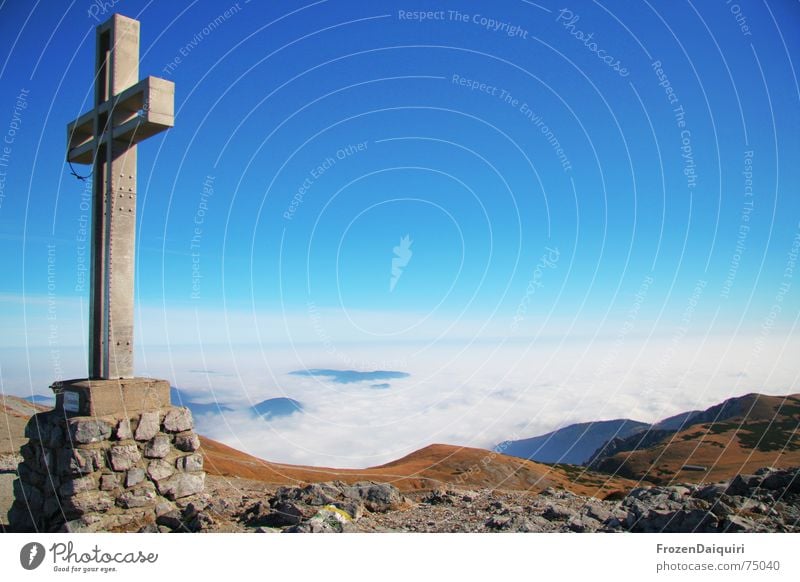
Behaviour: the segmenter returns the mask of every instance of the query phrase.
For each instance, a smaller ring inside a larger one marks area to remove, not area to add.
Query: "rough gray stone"
[[[38,519],[28,508],[24,501],[15,498],[7,515],[9,524],[13,531],[20,532],[33,532],[41,529],[37,523]]]
[[[717,484],[710,484],[700,488],[694,493],[694,497],[707,501],[712,502],[714,501],[724,494],[728,488],[726,484],[715,483]]]
[[[80,417],[72,418],[67,421],[69,440],[73,445],[78,444],[87,444],[104,441],[109,439],[112,431],[112,426],[107,422],[96,418]]]
[[[92,533],[96,531],[95,525],[102,521],[102,519],[99,515],[89,514],[82,517],[65,522],[60,529],[60,533]]]
[[[15,469],[22,481],[38,486],[44,484],[46,477],[43,475],[33,470],[27,462],[23,462],[17,465]]]
[[[176,510],[176,506],[172,503],[167,501],[160,501],[155,508],[155,512],[156,516],[164,515],[174,510]]]
[[[350,486],[343,486],[341,490],[344,497],[352,499],[360,499],[369,510],[375,512],[383,512],[398,508],[402,503],[402,498],[397,488],[389,484],[382,483],[360,482]]]
[[[19,478],[13,481],[12,487],[15,499],[24,500],[25,506],[35,513],[42,508],[44,502],[44,498],[40,490],[36,487],[28,483],[24,483]]]
[[[49,435],[50,427],[51,426],[47,417],[47,413],[40,413],[32,416],[26,424],[24,430],[24,437],[28,439],[42,441],[46,441]]]
[[[589,531],[593,531],[595,529],[589,525],[593,520],[586,520],[582,519],[578,516],[574,516],[566,522],[566,528],[570,531],[577,533],[581,533]]]
[[[163,458],[167,456],[171,449],[171,445],[169,437],[164,434],[158,434],[146,443],[144,450],[144,456],[148,458]]]
[[[97,489],[97,483],[91,475],[73,478],[64,482],[59,489],[60,496],[71,496],[83,492]]]
[[[163,425],[165,431],[175,433],[188,431],[193,428],[193,422],[191,413],[188,408],[182,407],[174,407],[169,410],[165,416]]]
[[[181,531],[184,527],[183,516],[179,510],[175,509],[157,516],[156,521],[158,525],[166,527],[174,531]]]
[[[129,419],[123,419],[118,422],[116,429],[115,434],[117,440],[128,440],[133,439],[133,434],[130,423]]]
[[[273,507],[272,520],[259,525],[282,526],[299,524],[304,518],[303,511],[296,505],[290,502],[280,501]]]
[[[157,459],[150,462],[147,469],[147,475],[154,481],[159,482],[168,478],[175,473],[175,468],[168,462],[161,459]]]
[[[337,528],[321,520],[312,520],[284,529],[282,533],[341,533],[341,526]]]
[[[726,493],[729,495],[736,495],[747,496],[750,489],[759,485],[762,477],[754,475],[748,475],[740,474],[733,478],[727,488]]]
[[[788,487],[792,481],[794,476],[792,472],[786,471],[776,471],[766,475],[761,484],[761,487],[768,490],[782,490]]]
[[[610,511],[598,503],[591,503],[586,505],[585,511],[586,515],[590,518],[600,522],[605,522],[613,516]]]
[[[126,475],[125,486],[127,487],[131,487],[141,482],[145,479],[145,472],[143,468],[136,467],[127,471]]]
[[[698,509],[673,511],[652,509],[638,521],[635,531],[670,533],[697,533],[717,531],[718,519],[712,514]]]
[[[174,446],[178,449],[184,452],[193,452],[199,449],[201,444],[198,436],[195,432],[188,432],[180,433],[175,436]]]
[[[364,513],[364,506],[360,501],[347,499],[349,500],[337,501],[330,504],[344,511],[354,520],[360,519]]]
[[[337,489],[330,484],[326,483],[313,483],[298,491],[300,495],[294,498],[301,499],[310,505],[325,505],[333,502],[341,495],[341,491]]]
[[[299,524],[290,527],[284,530],[286,533],[339,533],[347,530],[351,523],[351,519],[341,511],[333,509],[322,508],[312,517],[308,520]]]
[[[500,515],[493,515],[484,523],[485,527],[495,530],[507,530],[509,527],[512,519],[510,516]]]
[[[119,488],[120,484],[120,476],[116,474],[103,474],[100,478],[100,489],[104,491],[111,491]]]
[[[160,422],[159,413],[156,411],[148,411],[141,414],[138,425],[135,432],[135,439],[138,441],[149,441],[159,432]]]
[[[49,447],[53,449],[59,449],[67,445],[67,442],[64,436],[64,430],[60,427],[56,426],[51,428],[50,433],[50,437],[45,444]]]
[[[186,472],[201,471],[203,468],[203,459],[202,455],[196,453],[194,454],[188,455],[177,459],[177,467],[181,470]]]
[[[571,509],[555,503],[547,504],[547,506],[541,515],[549,521],[566,521],[576,516],[576,513]]]
[[[109,456],[111,467],[116,471],[124,471],[132,468],[140,462],[141,458],[137,444],[124,444],[111,447]]]
[[[177,473],[169,479],[165,481],[161,481],[157,483],[158,487],[160,493],[169,499],[173,500],[203,492],[205,481],[205,473]]]
[[[116,503],[121,507],[127,509],[147,506],[153,504],[157,497],[155,489],[152,483],[146,482],[142,485],[126,491],[117,496]]]
[[[36,445],[32,442],[29,442],[20,447],[20,454],[25,462],[29,463],[33,466],[38,463],[38,452],[36,452],[42,448],[38,445]]]
[[[57,470],[60,475],[67,475],[86,474],[94,472],[103,467],[104,461],[102,451],[90,449],[60,449],[57,454]]]
[[[25,427],[24,436],[35,441],[39,441],[44,445],[51,448],[61,448],[64,444],[64,435],[61,427],[57,424],[56,419],[52,412],[46,412],[37,414],[31,417]]]
[[[242,515],[241,520],[247,525],[251,527],[255,527],[268,524],[272,518],[272,508],[266,502],[258,501],[247,509]],[[290,503],[287,501],[275,501],[282,503]]]
[[[55,496],[50,496],[45,499],[42,509],[42,512],[45,517],[49,518],[53,516],[61,511],[61,505],[58,498]]]
[[[741,516],[733,515],[729,515],[724,521],[721,528],[723,532],[731,533],[752,532],[757,532],[755,522]]]
[[[104,512],[114,505],[114,500],[107,492],[101,491],[86,491],[69,497],[62,501],[62,507],[66,516],[72,516],[90,513]]]

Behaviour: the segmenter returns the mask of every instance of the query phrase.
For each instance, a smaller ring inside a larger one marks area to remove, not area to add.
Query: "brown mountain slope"
[[[581,468],[566,466],[553,467],[480,449],[447,445],[431,445],[385,465],[364,469],[341,469],[283,464],[266,461],[205,437],[201,439],[206,471],[211,475],[249,479],[276,485],[290,485],[337,480],[352,482],[367,480],[391,483],[404,491],[436,488],[448,483],[465,488],[485,488],[537,492],[549,487],[564,488],[579,494],[601,497],[609,492],[628,489],[634,485],[631,481],[585,471]],[[5,396],[0,402],[0,453],[16,453],[25,442],[24,427],[30,415],[47,409],[13,396]]]
[[[30,402],[22,398],[10,395],[0,394],[0,455],[17,454],[21,446],[28,442],[24,436],[24,427],[31,415],[47,410],[47,408]]]
[[[439,444],[431,445],[385,465],[364,469],[338,469],[280,464],[262,460],[202,436],[202,451],[205,457],[205,468],[212,475],[242,477],[281,485],[339,480],[346,482],[369,480],[390,483],[405,491],[434,488],[447,484],[468,488],[489,488],[538,492],[548,487],[564,488],[576,493],[601,497],[610,492],[627,489],[634,485],[631,481],[584,471],[578,468],[553,467],[492,452],[487,450]]]
[[[698,422],[643,448],[617,453],[603,459],[594,466],[599,470],[636,479],[646,479],[657,483],[680,482],[708,482],[726,479],[738,473],[748,473],[765,466],[784,468],[800,465],[800,394],[783,397],[749,394],[738,398],[731,399],[704,412]]]

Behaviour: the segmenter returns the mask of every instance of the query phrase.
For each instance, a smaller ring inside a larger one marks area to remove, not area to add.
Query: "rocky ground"
[[[644,487],[603,500],[584,497],[561,490],[549,489],[538,495],[515,492],[444,489],[403,495],[391,485],[367,482],[351,484],[332,482],[274,489],[256,482],[215,478],[210,481],[210,490],[203,496],[158,518],[158,525],[148,527],[146,531],[207,531],[277,533],[282,532],[332,533],[337,532],[770,532],[800,532],[800,469],[783,470],[763,469],[752,475],[740,475],[729,481],[706,485],[684,485],[664,487]]]
[[[713,484],[642,487],[598,499],[551,488],[537,494],[514,491],[457,489],[452,487],[404,494],[390,484],[367,482],[348,484],[338,481],[311,484],[300,487],[278,487],[254,480],[208,476],[206,493],[175,503],[161,503],[157,509],[157,523],[144,525],[140,532],[242,532],[265,533],[414,532],[800,532],[800,469],[781,470],[764,468],[751,475],[739,475],[730,480]],[[93,531],[77,521],[68,526],[68,531]],[[4,475],[15,475],[5,469]]]

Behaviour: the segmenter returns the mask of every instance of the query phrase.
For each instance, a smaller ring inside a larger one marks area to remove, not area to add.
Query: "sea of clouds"
[[[773,394],[796,392],[798,372],[789,359],[800,345],[775,339],[757,354],[746,341],[734,342],[727,337],[702,338],[684,338],[676,345],[671,338],[658,338],[617,352],[610,341],[544,341],[532,344],[522,342],[503,346],[480,344],[469,346],[375,345],[347,346],[354,360],[379,362],[389,354],[404,366],[364,368],[408,372],[408,377],[388,380],[389,388],[376,389],[373,379],[343,383],[330,376],[298,375],[291,372],[312,368],[350,370],[324,351],[310,347],[299,349],[219,348],[206,353],[202,369],[190,349],[171,351],[170,366],[176,370],[175,384],[196,403],[220,402],[234,409],[227,413],[198,415],[199,432],[257,456],[280,462],[343,467],[368,467],[388,462],[434,442],[488,448],[504,440],[531,437],[571,423],[625,417],[650,423],[685,410],[703,409],[724,399],[756,391]],[[264,399],[286,396],[302,403],[304,411],[267,421],[251,413],[248,408]],[[148,362],[156,369],[164,368],[153,356]]]
[[[233,312],[220,315],[170,309],[168,320],[160,310],[140,313],[136,364],[137,374],[166,379],[193,403],[224,405],[229,411],[196,414],[198,430],[205,435],[262,458],[279,462],[355,468],[383,464],[434,442],[488,448],[506,440],[535,436],[575,422],[619,418],[651,422],[686,410],[703,409],[729,397],[755,392],[782,394],[797,392],[799,370],[794,361],[800,350],[800,341],[790,329],[746,330],[710,333],[702,324],[689,331],[660,326],[658,333],[643,333],[647,326],[620,335],[618,324],[592,331],[588,327],[559,334],[560,323],[533,337],[513,336],[499,326],[483,327],[461,321],[445,335],[433,333],[450,325],[448,321],[428,322],[413,332],[427,341],[402,341],[390,335],[391,329],[415,322],[411,315],[358,314],[364,322],[379,322],[387,328],[348,336],[323,331],[348,329],[337,314],[310,321],[307,313],[258,318]],[[45,394],[54,379],[86,376],[85,346],[66,333],[82,338],[85,321],[72,321],[62,311],[59,343],[47,347],[48,328],[26,327],[28,347],[6,346],[0,360],[0,391],[18,395]],[[303,411],[267,419],[255,415],[249,408],[269,398],[291,398],[303,404]],[[406,374],[364,376],[362,381],[348,372],[391,371]],[[307,373],[322,369],[341,373]]]

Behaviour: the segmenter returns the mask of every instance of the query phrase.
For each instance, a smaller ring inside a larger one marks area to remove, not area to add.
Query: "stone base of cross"
[[[126,379],[106,380],[78,379],[54,383],[51,387],[56,396],[55,409],[66,417],[77,416],[92,416],[96,417],[120,413],[129,414],[139,413],[143,411],[167,407],[171,404],[169,383],[164,380],[138,377]]]

